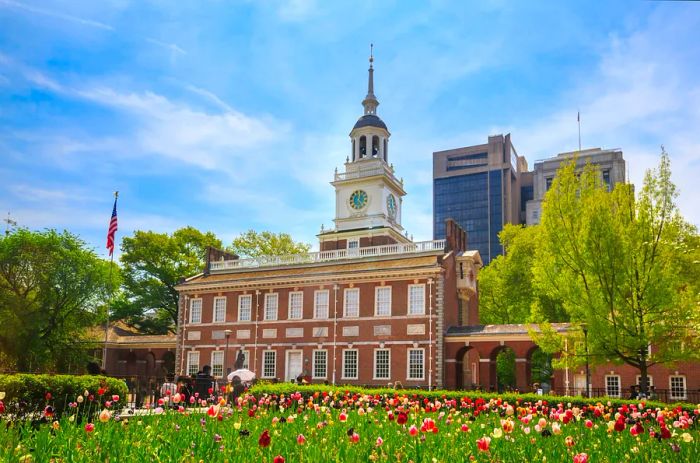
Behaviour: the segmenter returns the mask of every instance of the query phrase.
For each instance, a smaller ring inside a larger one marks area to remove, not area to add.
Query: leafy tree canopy
[[[309,252],[310,248],[309,244],[294,241],[290,235],[286,233],[276,233],[265,231],[259,233],[253,230],[249,230],[234,239],[230,251],[238,255],[242,258],[253,258],[268,255],[273,255],[277,256],[282,255],[305,254]]]
[[[6,368],[21,371],[66,370],[77,365],[84,365],[87,360],[86,342],[90,340],[87,329],[105,320],[105,302],[110,292],[119,282],[119,273],[115,267],[110,279],[110,263],[101,259],[77,237],[66,231],[60,233],[54,230],[35,232],[24,229],[19,229],[5,236],[0,236],[0,328],[0,362]]]
[[[184,227],[170,234],[147,231],[136,231],[133,236],[123,238],[121,248],[123,252],[120,259],[123,267],[123,292],[112,303],[112,318],[122,320],[144,332],[160,334],[175,330],[178,308],[178,294],[175,288],[181,278],[191,276],[201,272],[204,269],[207,247],[221,248],[222,242],[211,232],[204,233],[192,227]]]
[[[623,362],[639,369],[642,378],[641,387],[645,391],[648,366],[659,363],[668,363],[697,357],[699,352],[700,302],[697,283],[698,265],[698,238],[696,229],[683,220],[675,204],[676,188],[672,183],[669,156],[663,151],[658,169],[647,172],[637,198],[632,185],[620,183],[610,193],[597,168],[588,165],[579,176],[571,162],[560,170],[545,198],[542,219],[542,245],[538,246],[534,269],[536,287],[552,298],[561,300],[572,321],[587,327],[591,363],[601,363],[609,360]],[[582,330],[574,330],[569,336],[573,342],[567,342],[569,359],[583,362]]]

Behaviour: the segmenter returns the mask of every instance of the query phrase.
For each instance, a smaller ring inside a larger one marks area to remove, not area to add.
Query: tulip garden
[[[0,402],[0,462],[275,462],[493,462],[549,461],[556,462],[700,462],[699,406],[663,406],[641,402],[621,403],[601,402],[577,405],[555,397],[535,399],[531,396],[487,397],[429,394],[403,390],[365,391],[327,388],[315,390],[308,388],[302,392],[263,392],[255,389],[235,399],[227,399],[226,391],[205,398],[171,393],[146,409],[128,411],[116,406],[121,399],[107,390],[87,391],[71,399],[61,417],[55,415],[49,391],[44,411],[32,417],[14,420],[11,407]]]

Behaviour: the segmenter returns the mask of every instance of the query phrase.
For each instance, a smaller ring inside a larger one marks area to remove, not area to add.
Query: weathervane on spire
[[[374,94],[373,77],[373,42],[370,45],[369,70],[368,68],[368,91],[366,96],[362,103],[365,109],[365,115],[372,114],[376,114],[376,108],[379,104]]]
[[[369,60],[370,64],[370,67],[372,67],[373,59],[373,43],[371,43],[370,46],[370,56]]]

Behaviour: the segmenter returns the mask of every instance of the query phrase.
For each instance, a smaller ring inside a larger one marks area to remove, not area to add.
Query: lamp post
[[[588,329],[586,323],[582,324],[582,329],[584,336],[585,357],[586,363],[586,397],[591,398],[590,383],[589,355],[587,337],[588,333]]]
[[[229,339],[232,333],[232,330],[228,329],[227,328],[224,332],[226,340],[226,342],[223,361],[224,365],[224,368],[222,368],[223,373],[225,376],[228,372],[226,370],[227,360],[227,356],[229,348]]]

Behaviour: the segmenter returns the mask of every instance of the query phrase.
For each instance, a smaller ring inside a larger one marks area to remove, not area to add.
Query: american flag
[[[114,246],[115,234],[118,228],[117,213],[117,198],[115,197],[113,209],[109,225],[107,239],[107,243],[106,247],[109,251],[109,255],[112,256],[114,250]]]

